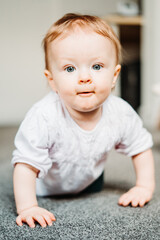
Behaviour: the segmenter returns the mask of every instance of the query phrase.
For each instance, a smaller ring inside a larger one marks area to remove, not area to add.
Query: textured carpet
[[[60,239],[65,240],[76,239],[88,239],[109,240],[107,239],[130,240],[134,239],[137,240],[145,240],[160,239],[160,133],[154,133],[155,145],[153,149],[155,158],[156,172],[156,179],[157,187],[152,201],[143,208],[122,207],[118,206],[117,202],[121,194],[130,188],[134,184],[135,178],[133,167],[130,159],[127,158],[114,152],[111,153],[106,164],[105,175],[105,188],[99,193],[60,198],[38,198],[39,205],[54,213],[57,220],[51,227],[42,228],[37,224],[34,229],[29,228],[25,223],[22,227],[18,227],[15,222],[16,214],[12,185],[12,168],[10,164],[11,154],[13,147],[13,139],[17,128],[1,128],[0,131],[0,239],[10,240],[19,239]]]

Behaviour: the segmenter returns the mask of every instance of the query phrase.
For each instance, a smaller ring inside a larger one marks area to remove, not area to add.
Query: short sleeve
[[[49,158],[48,149],[48,134],[47,121],[46,119],[41,112],[41,110],[35,107],[32,107],[32,108],[28,113],[22,123],[19,129],[15,138],[15,146],[16,148],[13,153],[13,157],[11,162],[13,166],[17,163],[25,163],[30,165],[34,167],[40,171],[38,177],[39,178],[43,178],[51,167],[52,165],[51,159]]]
[[[132,108],[129,104],[126,103],[123,119],[125,120],[121,121],[121,134],[119,142],[116,144],[115,149],[119,152],[131,157],[135,155],[145,151],[153,146],[152,136],[151,135],[143,126],[142,120],[141,119],[138,115]]]

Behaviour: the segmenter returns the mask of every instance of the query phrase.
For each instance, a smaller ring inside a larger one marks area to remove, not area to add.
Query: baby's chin
[[[90,113],[96,112],[101,109],[101,106],[89,106],[85,105],[87,106],[82,106],[76,109],[77,111],[85,114]]]

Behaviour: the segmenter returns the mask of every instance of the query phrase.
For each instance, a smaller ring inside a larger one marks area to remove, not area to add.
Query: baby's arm
[[[42,227],[45,227],[48,223],[48,225],[52,225],[52,221],[56,221],[54,215],[50,212],[42,208],[38,207],[38,203],[36,197],[36,179],[38,172],[38,170],[34,168],[29,165],[21,163],[19,163],[15,165],[13,177],[14,189],[15,200],[17,209],[18,216],[16,219],[16,223],[20,226],[22,226],[22,222],[26,222],[30,227],[35,227],[35,223],[33,222],[37,221]]]
[[[151,149],[148,150],[132,157],[133,162],[136,174],[136,186],[132,188],[126,193],[121,196],[118,203],[123,206],[127,206],[130,204],[134,207],[138,206],[142,207],[148,202],[151,200],[155,187],[154,168],[154,161]]]

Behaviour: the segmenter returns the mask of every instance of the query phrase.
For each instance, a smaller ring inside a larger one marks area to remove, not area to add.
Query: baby
[[[37,222],[43,227],[51,225],[55,218],[53,214],[45,209],[39,207],[37,202],[36,195],[41,196],[45,196],[71,194],[75,194],[86,191],[91,185],[94,192],[102,189],[102,178],[106,159],[108,151],[114,147],[117,151],[132,157],[134,167],[136,174],[136,182],[134,187],[120,197],[118,204],[126,207],[130,204],[134,207],[138,206],[143,207],[147,202],[151,200],[155,187],[154,174],[154,163],[151,149],[152,145],[152,137],[142,125],[142,121],[130,105],[120,98],[112,95],[111,92],[115,86],[121,67],[119,63],[121,47],[119,41],[111,28],[106,22],[99,18],[94,16],[74,14],[67,14],[51,26],[43,41],[45,53],[45,59],[46,65],[44,73],[52,90],[49,94],[33,106],[26,116],[20,127],[15,139],[15,143],[16,149],[13,153],[12,163],[14,166],[14,174],[13,178],[15,199],[18,216],[15,222],[21,227],[24,221],[31,227],[35,227],[35,222]]]

